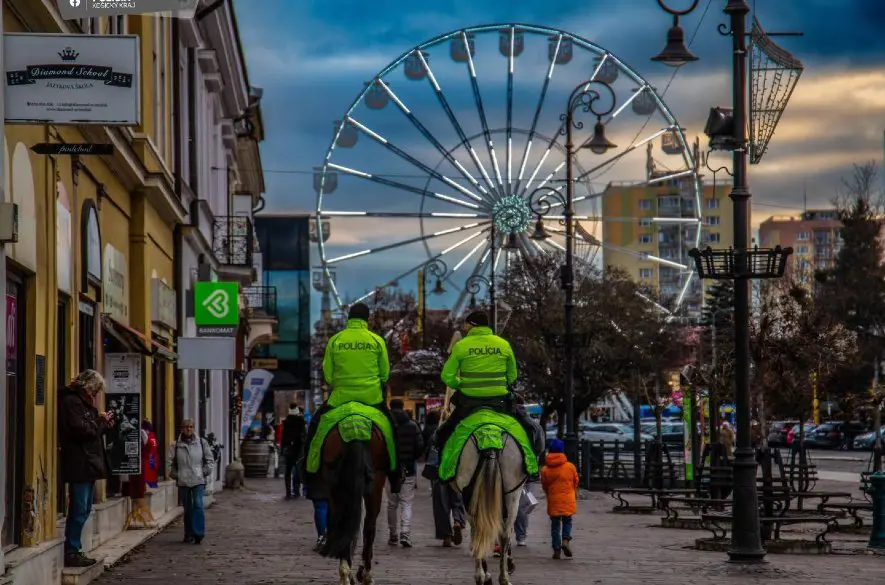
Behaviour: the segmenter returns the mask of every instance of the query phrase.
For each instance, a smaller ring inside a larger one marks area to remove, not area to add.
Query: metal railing
[[[250,217],[240,216],[216,216],[213,225],[213,251],[220,264],[229,266],[252,267],[253,261],[254,231]]]
[[[646,483],[655,483],[659,481],[669,487],[683,487],[685,483],[685,465],[682,449],[664,444],[665,454],[657,461],[648,459],[650,444],[646,442],[634,445],[633,441],[623,442],[616,442],[580,440],[578,468],[581,488],[598,492],[619,487],[634,486],[638,487]]]
[[[248,286],[243,288],[243,294],[247,301],[249,306],[255,314],[260,314],[274,317],[278,317],[277,306],[277,290],[275,286]]]

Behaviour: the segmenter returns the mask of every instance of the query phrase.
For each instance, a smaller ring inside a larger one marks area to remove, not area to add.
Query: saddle
[[[505,415],[512,415],[513,411],[513,401],[511,395],[492,397],[488,398],[472,397],[466,396],[459,392],[455,394],[454,398],[455,406],[464,409],[465,418],[480,409],[487,409]]]
[[[480,450],[499,450],[504,448],[504,434],[508,435],[516,441],[522,450],[526,474],[531,475],[538,474],[538,462],[534,454],[532,442],[522,424],[511,414],[491,409],[487,406],[475,406],[473,412],[460,421],[443,449],[438,473],[440,481],[449,481],[455,477],[461,454],[471,436],[475,439]],[[502,399],[497,398],[499,405]]]
[[[316,433],[308,447],[306,470],[309,473],[316,473],[321,465],[322,449],[328,435],[333,429],[337,428],[341,437],[344,442],[360,441],[367,441],[371,440],[373,428],[377,428],[384,438],[392,470],[396,470],[396,452],[393,429],[388,418],[375,407],[356,402],[349,402],[329,410],[322,416]]]

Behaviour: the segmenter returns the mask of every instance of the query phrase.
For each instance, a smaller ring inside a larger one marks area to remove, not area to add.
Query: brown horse
[[[330,518],[326,541],[319,553],[326,557],[339,559],[339,571],[340,585],[354,585],[357,580],[365,585],[372,585],[374,581],[371,571],[377,519],[381,509],[382,498],[390,464],[384,437],[378,427],[373,427],[371,440],[344,442],[336,427],[326,437],[322,453],[322,478],[330,488]],[[352,572],[352,563],[364,507],[362,563],[355,577]]]

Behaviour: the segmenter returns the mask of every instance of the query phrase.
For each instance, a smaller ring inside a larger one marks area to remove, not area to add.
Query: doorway
[[[151,414],[151,419],[158,442],[158,469],[162,477],[165,473],[166,437],[166,400],[167,362],[154,355],[152,362]]]
[[[5,516],[2,532],[2,545],[4,549],[21,544],[22,531],[21,518],[22,495],[24,482],[25,441],[21,439],[27,436],[27,430],[25,426],[25,378],[23,369],[26,340],[25,315],[26,315],[24,281],[12,275],[7,275],[7,326],[6,371],[7,395],[6,478]]]
[[[57,306],[57,324],[56,339],[57,371],[56,388],[61,389],[68,385],[71,377],[68,371],[70,345],[68,327],[68,298],[59,294]],[[57,515],[62,515],[66,514],[66,506],[67,502],[66,489],[61,469],[61,448],[60,443],[57,447],[56,476]]]

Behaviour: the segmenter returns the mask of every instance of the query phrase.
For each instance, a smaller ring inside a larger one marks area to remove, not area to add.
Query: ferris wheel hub
[[[522,197],[515,195],[510,195],[500,199],[493,204],[492,211],[492,216],[496,229],[502,233],[521,233],[527,231],[531,221],[532,215],[531,209],[527,200]]]

